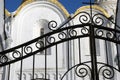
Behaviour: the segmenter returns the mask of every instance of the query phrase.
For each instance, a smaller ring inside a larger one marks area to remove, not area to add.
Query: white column
[[[3,42],[2,44],[3,38],[2,40],[3,35],[2,37],[4,30],[3,31],[4,27],[4,0],[0,0],[0,51],[4,50],[3,49]]]
[[[4,50],[3,44],[3,40],[4,28],[4,0],[0,0],[0,51]],[[6,67],[2,68],[0,68],[0,69],[4,69],[2,70],[0,71],[2,71],[1,80],[5,80],[5,75]]]

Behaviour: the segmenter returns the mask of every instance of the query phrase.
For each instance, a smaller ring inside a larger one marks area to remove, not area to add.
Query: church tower
[[[9,56],[11,60],[16,60],[24,56],[27,58],[11,65],[9,66],[11,67],[9,73],[10,73],[9,78],[9,80],[82,80],[84,79],[91,78],[92,80],[91,73],[92,68],[88,71],[89,67],[85,69],[85,72],[88,72],[88,74],[86,78],[84,78],[84,69],[83,70],[77,70],[77,68],[80,69],[79,64],[84,63],[90,65],[88,62],[92,61],[91,57],[92,51],[93,50],[89,47],[96,47],[93,52],[95,52],[97,58],[96,62],[98,61],[101,63],[108,63],[109,65],[113,65],[115,64],[114,59],[115,54],[112,54],[114,50],[111,43],[110,44],[105,41],[98,39],[100,38],[95,38],[94,33],[93,32],[93,35],[91,30],[94,32],[94,29],[92,29],[90,29],[88,25],[86,26],[87,23],[91,23],[94,22],[94,24],[103,23],[97,18],[101,17],[102,18],[104,22],[102,26],[109,27],[109,23],[106,19],[107,16],[107,20],[108,19],[112,16],[112,20],[115,20],[116,4],[117,0],[94,0],[97,4],[90,6],[91,5],[87,5],[80,7],[71,17],[71,15],[59,1],[60,0],[22,0],[22,2],[18,9],[12,13],[11,14],[9,18],[5,23],[6,25],[10,27],[11,32],[10,37],[11,37],[13,42],[10,45],[11,48],[17,46],[15,45],[20,45],[32,40],[32,41],[36,40],[39,40],[37,42],[33,43],[33,42],[29,45],[27,44],[18,49],[17,48],[14,52],[7,56]],[[4,12],[2,14],[0,13],[0,28],[3,27],[4,21]],[[62,31],[58,33],[53,34],[53,31],[58,30],[59,30],[64,23],[66,25],[62,26],[62,27],[61,31],[64,27],[66,31]],[[96,45],[90,44],[91,41],[88,34],[90,34],[94,37],[94,41],[91,42],[95,44]],[[83,26],[73,29],[71,27],[75,25],[81,25],[84,24]],[[65,23],[73,16],[76,16],[70,21],[69,21],[67,25]],[[40,48],[43,48],[47,46],[46,50],[40,51]],[[1,13],[3,8],[3,3],[0,7],[0,11]],[[102,15],[94,16],[99,13],[102,14],[106,16],[106,17],[101,16]],[[70,69],[72,70],[75,66],[76,70],[77,71],[69,71]],[[65,71],[69,72],[65,77],[61,77],[67,72]],[[95,27],[95,32],[97,37],[97,27]],[[60,44],[56,44],[58,40],[58,42],[64,41],[64,42]],[[39,52],[34,53],[32,57],[31,53],[37,51]],[[46,32],[47,33],[52,33],[52,35],[50,34],[46,36]],[[101,37],[101,33],[99,36],[99,30],[98,32],[98,37]],[[70,38],[69,42],[65,42],[65,41]],[[66,30],[70,25],[70,30]],[[0,4],[1,4],[3,0],[0,0]],[[84,13],[80,14],[79,13],[83,11],[83,12]],[[82,76],[83,79],[79,79],[81,78],[79,77]],[[89,16],[90,12],[91,13],[93,14]],[[110,57],[107,60],[106,57]],[[6,73],[8,69],[6,67]],[[100,73],[100,79],[102,78]],[[89,26],[92,27],[93,24]],[[81,36],[79,37],[77,39],[77,36]],[[75,40],[70,40],[73,38]],[[55,42],[55,46],[52,46],[54,44]],[[46,37],[41,37],[40,36],[44,36]],[[91,12],[91,8],[92,6],[92,10]],[[110,23],[110,27],[112,26]],[[1,32],[0,30],[0,34],[1,36]],[[40,37],[39,39],[36,37]],[[20,56],[19,58],[19,54],[20,52]],[[84,36],[88,35],[87,37]],[[95,67],[94,64],[93,67]],[[90,18],[93,17],[95,18]],[[1,50],[1,45],[0,48]],[[91,65],[90,68],[92,67]]]

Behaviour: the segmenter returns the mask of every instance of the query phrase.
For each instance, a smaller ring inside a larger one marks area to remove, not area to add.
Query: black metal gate
[[[100,14],[92,14],[88,12],[80,12],[80,13],[71,18],[64,24],[57,28],[57,22],[53,21],[49,21],[48,27],[51,31],[48,33],[24,44],[22,44],[16,47],[0,52],[0,75],[1,80],[119,80],[120,65],[119,61],[120,57],[119,49],[120,43],[120,31],[113,28],[110,26],[116,26],[113,22],[109,20],[111,18],[106,18],[104,15]],[[67,26],[67,24],[78,16],[79,16],[79,24],[70,26]],[[84,40],[90,44],[83,44]],[[85,54],[85,50],[87,50],[86,52]],[[103,55],[101,58],[101,54]],[[26,76],[30,76],[29,78]],[[86,47],[85,49],[83,48]]]

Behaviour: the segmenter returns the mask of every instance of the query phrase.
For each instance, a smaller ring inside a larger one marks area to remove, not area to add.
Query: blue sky
[[[59,2],[61,2],[69,12],[70,13],[74,13],[76,10],[77,9],[81,6],[86,5],[81,3],[84,2],[90,2],[90,0],[59,0]],[[5,5],[8,10],[8,11],[12,12],[16,10],[19,6],[21,4],[22,0],[5,0]],[[92,0],[92,1],[93,1],[94,0]]]

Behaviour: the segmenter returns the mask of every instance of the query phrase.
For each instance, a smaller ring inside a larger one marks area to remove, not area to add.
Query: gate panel
[[[120,31],[109,27],[107,26],[103,26],[104,21],[100,22],[103,20],[99,17],[101,16],[105,17],[104,16],[100,14],[88,15],[90,14],[86,12],[82,12],[78,14],[80,20],[80,24],[66,27],[62,27],[67,24],[67,23],[63,25],[58,29],[54,29],[53,31],[50,27],[54,27],[52,24],[52,26],[49,24],[54,23],[56,24],[55,20],[48,23],[49,27],[52,31],[41,36],[35,39],[24,44],[22,44],[16,47],[0,52],[0,68],[2,76],[1,74],[1,80],[119,80],[119,55],[118,51],[120,42],[119,37]],[[67,22],[69,22],[76,17],[76,16],[72,18]],[[100,21],[95,20],[100,18]],[[89,18],[87,21],[87,17]]]

